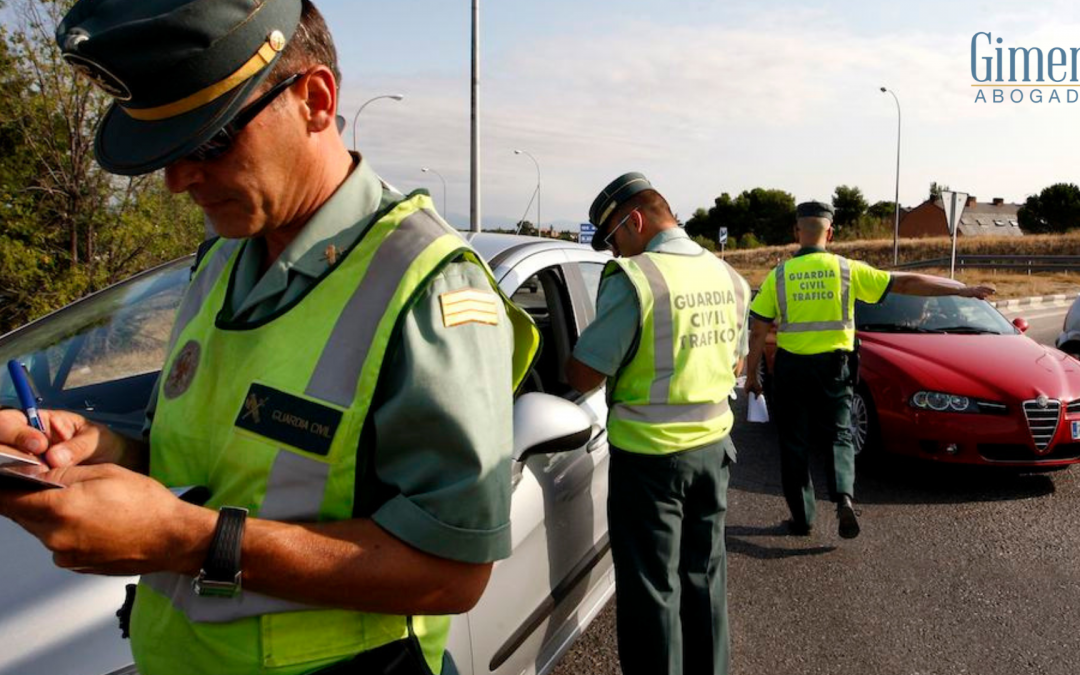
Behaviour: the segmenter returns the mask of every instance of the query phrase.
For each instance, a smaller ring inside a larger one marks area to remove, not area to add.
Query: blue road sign
[[[590,223],[581,223],[579,231],[579,243],[586,244],[591,244],[593,238],[596,230],[595,226]]]

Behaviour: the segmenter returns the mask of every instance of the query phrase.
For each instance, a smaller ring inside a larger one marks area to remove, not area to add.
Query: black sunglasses
[[[230,150],[236,138],[243,129],[283,92],[293,85],[296,81],[302,77],[304,73],[297,73],[275,85],[237,113],[232,120],[207,141],[196,148],[183,159],[194,161],[208,161],[222,156]]]

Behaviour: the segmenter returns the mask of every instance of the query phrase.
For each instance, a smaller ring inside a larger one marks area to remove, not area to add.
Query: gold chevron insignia
[[[498,304],[498,297],[493,292],[477,289],[464,289],[457,291],[444,293],[439,296],[443,317],[444,327],[452,327],[470,323],[478,323],[490,325],[498,325],[499,321]]]

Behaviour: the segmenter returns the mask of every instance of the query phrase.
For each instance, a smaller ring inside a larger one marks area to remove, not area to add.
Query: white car
[[[1067,353],[1075,357],[1080,358],[1080,296],[1070,306],[1063,323],[1062,331],[1056,340],[1055,345],[1058,349]]]
[[[608,446],[604,423],[607,411],[603,389],[581,397],[568,386],[561,370],[580,333],[592,319],[601,272],[608,256],[571,242],[508,235],[480,234],[466,236],[490,265],[503,291],[534,318],[543,336],[543,350],[515,405],[512,519],[513,555],[496,565],[486,592],[475,609],[454,619],[447,647],[462,675],[530,675],[547,673],[615,593],[606,519]],[[163,359],[174,311],[190,276],[191,256],[154,269],[88,297],[0,338],[0,360],[16,358],[27,365],[43,407],[72,409],[128,433],[139,433],[144,407]],[[115,614],[132,579],[79,575],[56,568],[41,544],[10,522],[0,518],[0,632],[5,647],[0,652],[0,675],[129,675],[135,673],[128,644],[121,639]],[[19,405],[5,371],[0,377],[0,403]]]

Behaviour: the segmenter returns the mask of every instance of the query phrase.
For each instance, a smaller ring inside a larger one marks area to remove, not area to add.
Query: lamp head
[[[883,93],[885,93],[887,91],[885,87],[881,86],[883,87],[880,87],[880,91]]]

